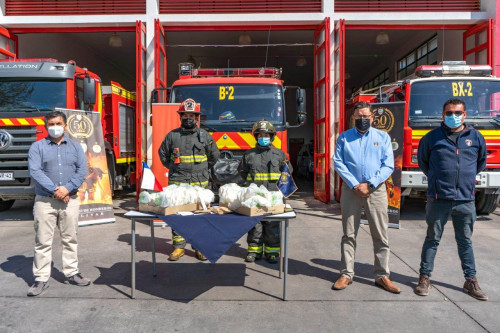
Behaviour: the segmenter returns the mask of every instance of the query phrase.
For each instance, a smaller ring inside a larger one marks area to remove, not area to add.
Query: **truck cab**
[[[45,115],[56,108],[62,108],[101,111],[102,106],[101,97],[100,80],[97,75],[77,66],[75,62],[61,63],[54,59],[2,59],[0,63],[0,211],[9,209],[16,199],[34,199],[34,185],[30,178],[28,170],[28,152],[32,143],[47,136],[44,120]]]

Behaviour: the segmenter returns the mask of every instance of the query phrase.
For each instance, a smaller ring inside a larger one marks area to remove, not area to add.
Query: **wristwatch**
[[[375,189],[375,186],[369,182],[367,182],[367,183],[371,192],[372,191]]]

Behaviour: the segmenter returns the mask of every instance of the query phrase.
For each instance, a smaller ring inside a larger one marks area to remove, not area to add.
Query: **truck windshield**
[[[480,79],[461,79],[447,79],[427,81],[415,82],[411,85],[410,95],[409,118],[415,120],[421,118],[442,118],[442,108],[445,101],[451,98],[455,98],[463,100],[466,104],[467,118],[500,117],[500,81]]]
[[[174,87],[172,93],[172,102],[179,103],[188,98],[192,98],[197,102],[201,104],[201,118],[208,125],[221,125],[235,123],[253,123],[259,120],[265,119],[276,125],[280,125],[284,124],[284,107],[282,86],[267,84],[234,84],[232,85],[187,85]]]
[[[66,81],[51,81],[5,80],[0,80],[0,112],[4,112],[20,110],[48,111],[52,110],[56,107],[66,108]]]

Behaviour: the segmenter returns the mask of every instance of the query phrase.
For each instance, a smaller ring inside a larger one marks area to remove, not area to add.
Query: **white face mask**
[[[60,137],[64,134],[64,127],[62,126],[56,126],[58,125],[54,126],[48,127],[48,132],[51,137],[56,139]]]

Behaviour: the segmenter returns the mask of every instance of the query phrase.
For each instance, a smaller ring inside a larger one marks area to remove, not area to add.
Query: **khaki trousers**
[[[354,266],[356,246],[356,239],[360,224],[361,210],[363,206],[367,218],[373,243],[374,253],[374,274],[376,279],[389,275],[390,273],[388,264],[390,252],[387,233],[388,225],[388,220],[387,207],[388,203],[385,183],[382,183],[376,190],[372,192],[368,198],[363,198],[358,195],[343,182],[342,188],[341,203],[343,234],[341,245],[341,274],[353,279],[354,275]]]
[[[78,214],[79,216],[79,202],[75,195],[66,205],[58,199],[36,195],[33,211],[34,217],[34,226],[36,234],[35,242],[33,268],[33,273],[36,281],[40,281],[44,282],[48,281],[51,275],[52,251],[52,247],[54,232],[57,225],[60,232],[62,247],[62,259],[63,273],[67,278],[78,273],[77,244]]]

